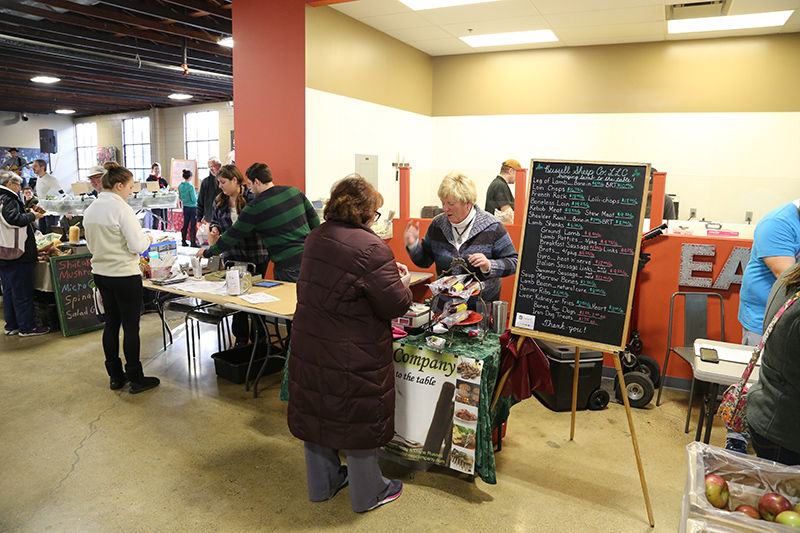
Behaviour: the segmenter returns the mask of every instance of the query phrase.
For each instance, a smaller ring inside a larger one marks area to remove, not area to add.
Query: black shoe
[[[29,337],[42,335],[46,334],[50,332],[50,328],[46,326],[39,326],[30,331],[26,332],[19,331],[19,337]]]
[[[117,390],[122,389],[127,382],[128,382],[127,378],[123,375],[122,377],[110,377],[110,390]]]
[[[160,382],[159,378],[153,377],[143,377],[138,381],[131,381],[130,386],[130,394],[136,394],[149,390],[159,386]]]

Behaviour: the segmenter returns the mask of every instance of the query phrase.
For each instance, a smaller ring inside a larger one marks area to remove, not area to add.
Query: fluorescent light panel
[[[424,10],[475,4],[499,1],[500,0],[398,0],[403,4],[415,11],[419,11]]]
[[[783,26],[794,11],[789,10],[774,12],[738,15],[676,20],[668,20],[668,34],[674,34],[700,32],[733,30],[744,29],[770,27]]]
[[[462,41],[474,48],[481,47],[524,44],[551,42],[556,42],[559,40],[551,30],[538,30],[534,31],[527,31],[480,35],[460,37]]]
[[[171,99],[176,100],[187,100],[192,98],[192,95],[183,93],[174,93],[167,96]]]
[[[230,48],[234,48],[234,42],[232,37],[227,37],[218,41],[217,44],[223,46]]]
[[[57,114],[65,114],[63,115],[74,114],[75,112],[75,110],[69,109],[58,109],[54,112]]]

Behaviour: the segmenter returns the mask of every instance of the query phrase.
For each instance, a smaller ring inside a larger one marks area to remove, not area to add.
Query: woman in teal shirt
[[[197,226],[197,222],[196,218],[197,212],[197,195],[194,185],[189,181],[192,177],[192,172],[185,168],[182,172],[182,176],[184,180],[178,187],[178,193],[183,209],[183,225],[181,230],[183,246],[190,246],[187,243],[187,228],[189,233],[192,247],[200,248],[196,238]]]

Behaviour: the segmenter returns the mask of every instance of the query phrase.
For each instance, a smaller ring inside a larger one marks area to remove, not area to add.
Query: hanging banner
[[[483,362],[469,358],[440,353],[427,348],[401,345],[395,342],[394,356],[396,397],[395,416],[395,437],[383,448],[388,452],[406,460],[431,463],[474,475],[478,410]]]

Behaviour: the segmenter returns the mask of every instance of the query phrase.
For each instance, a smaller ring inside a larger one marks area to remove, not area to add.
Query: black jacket
[[[14,192],[6,187],[0,185],[0,203],[2,206],[2,217],[10,224],[25,229],[27,236],[25,246],[25,250],[22,256],[13,260],[0,260],[0,267],[19,262],[34,263],[37,261],[37,250],[34,232],[31,224],[35,219],[35,214],[31,212],[27,214],[24,209],[24,204]]]
[[[222,192],[218,184],[216,177],[209,173],[207,177],[202,180],[197,200],[197,220],[202,223],[204,218],[206,222],[211,222],[216,197]]]

